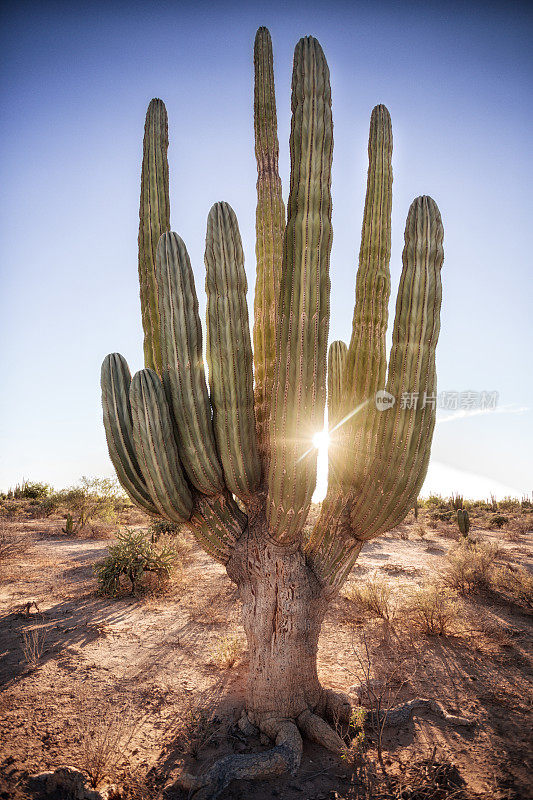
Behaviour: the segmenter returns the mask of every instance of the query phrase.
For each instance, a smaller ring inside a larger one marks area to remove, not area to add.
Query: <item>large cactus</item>
[[[271,40],[267,29],[259,28],[255,44],[255,148],[257,160],[257,270],[253,357],[250,338],[243,253],[236,216],[227,202],[216,203],[209,212],[206,237],[207,347],[210,393],[205,382],[201,329],[193,274],[184,241],[168,230],[168,192],[166,166],[166,114],[162,101],[152,101],[148,112],[142,175],[140,253],[141,296],[145,329],[146,368],[131,378],[127,364],[119,354],[108,355],[101,370],[104,420],[110,455],[122,484],[134,502],[147,512],[187,523],[203,548],[224,565],[241,592],[244,624],[251,649],[247,719],[276,741],[276,750],[248,761],[226,760],[201,778],[183,780],[203,798],[236,776],[260,777],[297,766],[301,752],[300,731],[339,752],[344,743],[322,718],[349,713],[345,697],[320,687],[315,666],[318,638],[327,603],[348,575],[364,542],[396,526],[414,504],[426,472],[435,418],[435,352],[439,331],[443,229],[437,205],[427,196],[414,199],[408,214],[390,360],[387,373],[385,345],[390,287],[389,261],[392,190],[392,131],[389,113],[382,104],[373,109],[370,126],[368,177],[351,341],[332,343],[326,372],[330,288],[332,123],[329,70],[319,42],[308,36],[296,45],[292,83],[291,172],[286,227],[279,172]],[[318,519],[310,532],[305,527],[316,478],[316,455],[311,438],[323,425],[327,382],[331,438],[329,488]],[[376,400],[380,393],[395,400],[384,411]]]

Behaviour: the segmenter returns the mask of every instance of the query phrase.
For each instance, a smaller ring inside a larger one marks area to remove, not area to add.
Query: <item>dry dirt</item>
[[[28,774],[65,765],[86,766],[87,750],[106,729],[117,752],[118,781],[124,784],[147,777],[135,797],[156,797],[183,769],[200,772],[221,755],[264,748],[258,740],[244,740],[235,725],[242,706],[246,677],[246,641],[239,623],[239,599],[223,568],[194,546],[186,569],[163,594],[115,600],[96,596],[92,565],[106,553],[107,542],[64,537],[57,519],[11,523],[28,548],[4,564],[0,572],[0,798],[25,798],[24,781]],[[525,610],[487,594],[464,600],[450,636],[426,636],[399,618],[390,623],[364,612],[342,595],[331,607],[323,627],[318,658],[320,678],[325,685],[346,691],[360,683],[367,664],[365,641],[370,655],[372,676],[385,696],[390,688],[399,701],[420,697],[437,697],[450,712],[476,718],[474,728],[456,728],[428,712],[416,713],[410,723],[399,729],[385,729],[383,740],[384,764],[397,783],[403,774],[406,787],[428,758],[446,765],[463,789],[431,794],[404,793],[405,798],[453,797],[527,800],[531,794],[531,621]],[[445,554],[453,543],[453,530],[430,531],[421,539],[416,524],[407,524],[365,547],[347,587],[375,573],[389,580],[398,595],[443,568]],[[306,742],[300,773],[271,781],[233,783],[220,798],[311,800],[359,797],[350,763]],[[509,540],[502,534],[482,533],[483,538],[499,539],[503,548],[500,560],[533,568],[530,533]],[[36,629],[38,656],[34,665],[29,664],[23,637],[30,638]],[[224,668],[219,657],[227,644],[237,654],[234,665]],[[370,737],[365,764],[376,764],[375,738]],[[28,613],[25,604],[35,602]]]

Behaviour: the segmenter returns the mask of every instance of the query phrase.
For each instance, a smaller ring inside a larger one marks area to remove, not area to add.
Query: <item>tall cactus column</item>
[[[436,203],[429,196],[416,197],[409,209],[388,369],[386,347],[390,277],[392,181],[392,123],[385,105],[375,106],[370,119],[368,177],[350,343],[328,342],[330,280],[329,263],[332,240],[331,176],[333,133],[329,69],[322,49],[314,37],[301,38],[295,49],[292,81],[291,170],[286,224],[278,167],[278,146],[272,44],[267,28],[259,28],[254,44],[254,124],[257,167],[256,252],[257,264],[252,353],[243,249],[236,215],[227,202],[216,202],[208,213],[205,254],[207,306],[206,357],[210,374],[207,388],[195,281],[185,242],[169,228],[167,115],[162,100],[151,101],[146,118],[141,185],[139,262],[146,367],[132,377],[125,359],[115,352],[106,357],[102,369],[102,404],[110,456],[122,486],[144,512],[188,525],[200,547],[220,563],[239,590],[249,650],[248,690],[241,728],[257,727],[275,743],[271,751],[226,757],[201,776],[182,775],[181,782],[199,800],[217,797],[233,778],[264,778],[299,768],[303,735],[340,754],[346,746],[330,723],[350,719],[348,697],[323,687],[318,679],[317,655],[320,630],[329,602],[347,578],[364,543],[397,525],[415,502],[427,469],[435,417],[433,398],[436,391],[435,355],[440,325],[443,226]],[[312,435],[323,428],[326,388],[331,439],[328,492],[312,531],[305,528],[316,479],[316,454]],[[381,412],[375,396],[384,391],[395,398],[395,405]],[[422,400],[406,407],[399,401],[405,392]]]

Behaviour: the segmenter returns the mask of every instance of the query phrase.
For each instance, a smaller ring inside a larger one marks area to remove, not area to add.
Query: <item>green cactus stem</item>
[[[258,454],[253,399],[252,353],[246,297],[247,287],[242,246],[236,217],[229,204],[222,202],[214,204],[208,216],[205,254],[207,305],[207,355],[215,436],[227,487],[233,493],[243,498],[250,497],[257,488],[261,477],[261,466]]]
[[[64,529],[62,527],[62,532],[67,535],[74,535],[74,522],[72,514],[68,513],[66,516],[65,525]]]
[[[157,275],[161,329],[161,346],[164,366],[163,379],[167,397],[172,408],[178,436],[180,458],[189,481],[198,490],[208,495],[219,494],[225,487],[216,448],[211,417],[211,408],[206,386],[202,348],[202,334],[193,274],[185,244],[177,234],[170,232],[162,235],[159,241],[157,252]]]
[[[156,250],[161,234],[170,230],[169,182],[167,152],[168,148],[168,122],[166,109],[162,100],[155,98],[150,102],[146,116],[143,146],[138,244],[139,254],[138,260],[142,321],[144,333],[144,352],[145,366],[161,374],[161,360],[158,305],[156,274]]]
[[[292,84],[292,118],[290,142],[291,176],[284,247],[277,341],[276,374],[271,426],[271,458],[268,477],[267,517],[270,533],[277,541],[288,543],[298,539],[306,520],[316,480],[316,452],[306,454],[313,433],[322,428],[325,398],[327,341],[329,321],[329,262],[332,236],[331,217],[331,171],[333,140],[329,70],[321,47],[316,39],[308,37],[300,40],[295,49]]]
[[[254,49],[255,84],[254,89],[254,108],[255,152],[257,164],[256,254],[257,270],[255,294],[253,339],[254,347],[255,409],[259,452],[266,468],[270,453],[270,439],[269,432],[272,396],[275,378],[276,332],[279,293],[282,268],[285,210],[282,198],[282,186],[278,171],[278,153],[277,122],[274,84],[272,42],[268,30],[262,26],[257,32]]]
[[[463,537],[467,538],[470,528],[470,522],[468,512],[465,508],[457,510],[457,521],[460,532]]]

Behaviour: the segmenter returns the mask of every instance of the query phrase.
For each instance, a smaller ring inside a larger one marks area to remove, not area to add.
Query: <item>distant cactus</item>
[[[457,510],[457,521],[460,532],[463,537],[467,538],[470,528],[470,522],[468,512],[465,508],[461,508]]]
[[[316,666],[318,638],[328,602],[347,578],[364,543],[398,525],[415,503],[427,470],[435,418],[433,403],[400,403],[402,396],[436,394],[435,353],[440,327],[443,228],[438,207],[428,195],[416,198],[409,209],[388,371],[386,337],[389,303],[392,184],[392,126],[386,106],[375,106],[370,121],[368,178],[351,340],[330,345],[327,409],[332,440],[328,494],[310,536],[304,530],[316,481],[316,453],[311,437],[323,427],[330,295],[332,121],[329,70],[319,42],[308,36],[296,45],[292,84],[291,171],[286,224],[278,168],[278,148],[271,37],[264,27],[256,35],[254,113],[257,168],[257,276],[254,305],[253,354],[250,339],[243,253],[236,215],[226,202],[216,202],[209,213],[206,238],[207,348],[210,392],[206,386],[198,305],[192,269],[184,241],[169,229],[166,113],[160,100],[151,101],[147,116],[142,176],[139,264],[146,367],[131,378],[126,360],[116,352],[106,357],[102,369],[102,399],[109,452],[120,481],[132,500],[150,514],[188,524],[201,547],[223,564],[240,591],[251,656],[247,718],[278,744],[276,758],[293,771],[301,756],[300,732],[340,753],[345,743],[321,718],[350,720],[348,699],[319,685]],[[250,757],[233,772],[232,758],[186,785],[200,797],[209,797],[209,787],[222,791],[233,775],[260,777],[263,773]],[[377,392],[389,399],[385,411],[377,404]]]
[[[67,513],[66,518],[65,527],[61,529],[63,533],[67,535],[74,535],[74,523],[73,516],[69,513]]]

